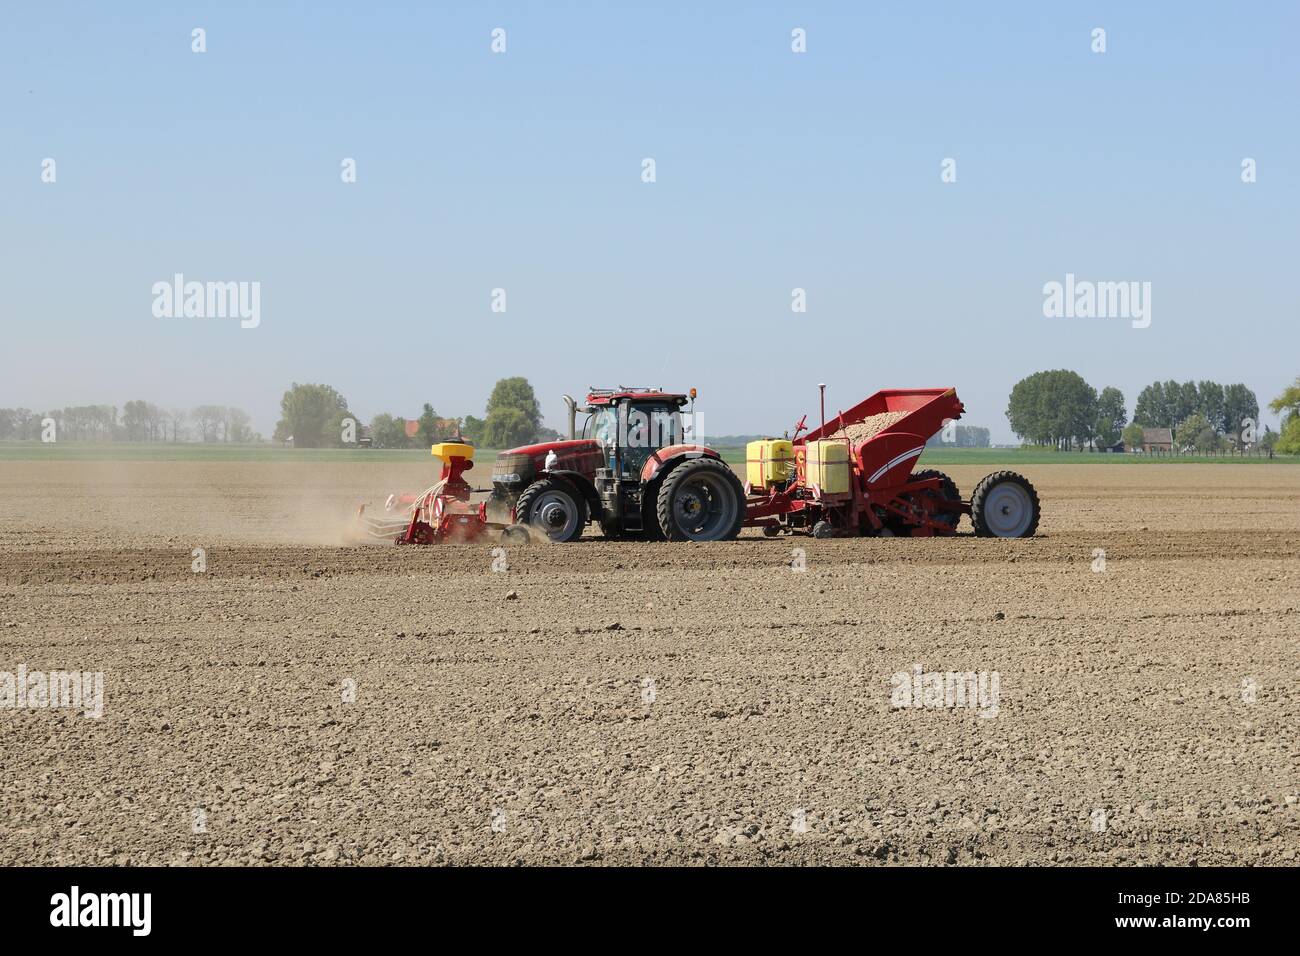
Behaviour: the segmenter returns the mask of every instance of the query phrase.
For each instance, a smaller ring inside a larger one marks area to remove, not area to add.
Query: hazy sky
[[[143,398],[163,405],[240,404],[269,436],[283,389],[294,380],[334,384],[364,419],[380,411],[415,416],[427,400],[443,415],[479,413],[496,378],[520,373],[534,382],[550,424],[562,426],[561,393],[600,383],[698,387],[709,433],[779,432],[816,407],[816,382],[828,382],[828,405],[844,408],[882,386],[956,386],[974,423],[1010,441],[1004,412],[1011,384],[1036,369],[1072,367],[1096,387],[1119,385],[1130,403],[1151,379],[1246,381],[1264,405],[1300,372],[1300,293],[1295,279],[1300,198],[1300,4],[1156,3],[489,4],[11,2],[0,30],[0,322],[0,405],[36,408]],[[236,319],[155,318],[151,286],[178,273],[193,281],[260,281],[260,326],[244,330]],[[1086,280],[1151,282],[1151,321],[1043,317],[1043,284],[1070,274]],[[792,29],[806,29],[807,53],[791,52]],[[492,289],[506,289],[507,312],[490,311]],[[806,289],[807,313],[791,312],[793,288]],[[506,29],[506,53],[491,52],[491,30]],[[343,159],[356,159],[357,183],[341,182]],[[944,158],[956,159],[956,183],[940,182]],[[193,28],[206,29],[206,53],[191,52]],[[1257,161],[1257,183],[1241,182],[1245,157]],[[43,159],[55,159],[56,182],[41,182]],[[642,182],[642,159],[655,159],[656,182]],[[1106,52],[1093,53],[1095,27],[1106,29]]]

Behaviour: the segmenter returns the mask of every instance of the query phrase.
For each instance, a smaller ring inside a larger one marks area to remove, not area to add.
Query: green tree
[[[202,405],[192,409],[191,418],[197,427],[200,439],[204,442],[218,442],[221,438],[221,428],[225,410],[221,406],[211,405]]]
[[[1198,402],[1198,409],[1203,413],[1211,427],[1218,433],[1223,433],[1232,429],[1225,421],[1225,391],[1222,385],[1209,381],[1202,381],[1197,384]]]
[[[520,411],[530,423],[534,431],[541,426],[541,416],[540,407],[532,387],[524,376],[516,376],[499,380],[494,387],[486,407],[486,414],[490,418],[493,412],[499,409],[514,409]]]
[[[332,387],[321,384],[293,384],[283,395],[281,403],[281,418],[277,424],[274,436],[278,441],[293,437],[295,447],[304,448],[330,447],[341,443],[341,420],[349,414],[346,399]]]
[[[1147,427],[1172,427],[1173,423],[1163,384],[1158,381],[1147,386],[1139,393],[1135,406],[1133,421]]]
[[[126,441],[139,442],[149,440],[149,404],[142,400],[127,401],[123,407],[121,422],[124,437]]]
[[[1172,379],[1166,381],[1163,386],[1166,403],[1166,409],[1170,422],[1170,427],[1175,427],[1197,410],[1198,400],[1195,382],[1179,383]]]
[[[1224,410],[1225,432],[1236,446],[1242,444],[1242,434],[1247,419],[1255,423],[1257,430],[1260,410],[1255,393],[1244,384],[1238,383],[1224,387]]]
[[[1012,431],[1023,440],[1036,445],[1050,444],[1053,436],[1049,432],[1043,396],[1047,372],[1037,372],[1021,380],[1014,385],[1010,394],[1006,415]]]
[[[380,413],[373,418],[369,428],[373,446],[379,448],[391,449],[408,447],[408,440],[405,429],[405,420],[386,413]]]
[[[1018,435],[1036,444],[1051,444],[1059,448],[1073,440],[1082,445],[1094,436],[1098,412],[1096,391],[1075,372],[1067,370],[1052,370],[1035,373],[1014,385],[1009,401],[1007,416],[1013,431]]]
[[[423,445],[430,446],[438,441],[443,437],[440,433],[439,424],[439,419],[431,404],[425,403],[418,421],[419,427],[418,434],[420,441]]]
[[[1286,454],[1300,454],[1300,376],[1294,383],[1269,403],[1269,407],[1273,412],[1281,415],[1281,432],[1277,437],[1275,446],[1277,451]]]
[[[1131,451],[1142,448],[1144,439],[1144,428],[1135,421],[1124,428],[1122,435],[1126,450]]]
[[[173,409],[165,413],[165,423],[170,425],[171,431],[169,440],[174,443],[179,441],[181,437],[183,427],[188,415],[183,409]]]
[[[496,384],[488,400],[482,438],[488,446],[502,448],[531,442],[535,440],[541,427],[541,416],[540,407],[532,387],[523,376],[500,379]]]
[[[1213,439],[1217,436],[1202,412],[1194,411],[1178,425],[1174,432],[1174,437],[1177,445],[1183,449],[1193,449],[1199,451],[1212,450]],[[1206,438],[1205,432],[1209,432],[1209,439]]]
[[[406,447],[407,438],[405,433],[404,420],[395,417],[387,413],[380,413],[373,418],[369,426],[369,430],[373,447],[389,449]]]
[[[229,443],[246,443],[252,440],[252,431],[248,414],[241,409],[234,407],[222,407],[221,412],[221,427],[222,441]]]
[[[468,442],[475,445],[483,444],[486,422],[474,416],[465,416],[461,422],[461,435]]]
[[[1127,415],[1124,397],[1121,391],[1114,387],[1105,387],[1097,400],[1098,415],[1096,425],[1097,444],[1101,447],[1109,447],[1115,445],[1120,439],[1127,420]]]
[[[483,440],[488,446],[498,448],[509,448],[532,442],[538,432],[536,426],[522,409],[507,407],[498,407],[488,414],[484,428]]]

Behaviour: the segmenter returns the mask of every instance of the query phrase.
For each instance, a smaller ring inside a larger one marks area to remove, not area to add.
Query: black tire
[[[725,463],[713,458],[701,458],[684,462],[675,467],[662,482],[657,498],[656,514],[660,531],[671,541],[710,541],[735,539],[742,527],[745,515],[745,498],[743,487],[735,474]]]
[[[668,540],[659,522],[657,507],[658,495],[662,487],[662,479],[657,476],[643,489],[642,508],[642,529],[638,536],[642,539],[651,542],[662,542]]]
[[[976,486],[971,498],[971,516],[976,536],[985,537],[1030,537],[1035,533],[1040,517],[1040,503],[1035,489],[1022,475],[1008,471],[1000,471],[986,476]]]
[[[953,480],[941,471],[929,469],[914,473],[910,477],[910,481],[915,481],[936,478],[941,480],[940,493],[945,500],[953,502],[961,502],[961,496],[958,488]],[[944,512],[936,515],[936,519],[948,525],[955,531],[960,522],[961,514],[957,512]]]
[[[559,479],[543,478],[528,486],[518,500],[515,507],[516,523],[525,525],[555,542],[571,542],[580,538],[588,519],[588,512],[585,500],[571,485]]]
[[[515,524],[506,527],[502,529],[501,540],[503,544],[509,544],[521,546],[527,546],[531,541],[531,537],[527,528],[523,525]]]
[[[814,539],[828,539],[835,536],[835,529],[828,521],[820,520],[814,524],[811,532]]]

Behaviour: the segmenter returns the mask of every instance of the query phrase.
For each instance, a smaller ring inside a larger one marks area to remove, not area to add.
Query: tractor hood
[[[593,439],[578,439],[574,440],[562,440],[538,443],[514,448],[501,452],[501,455],[520,455],[543,459],[553,449],[562,459],[566,454],[577,454],[593,450],[599,451],[599,444]]]
[[[532,482],[539,473],[545,470],[545,461],[548,454],[554,451],[559,460],[558,470],[578,472],[589,478],[594,478],[596,470],[604,464],[604,453],[598,442],[593,439],[579,439],[537,443],[502,451],[494,462],[492,471],[494,483],[522,489]]]

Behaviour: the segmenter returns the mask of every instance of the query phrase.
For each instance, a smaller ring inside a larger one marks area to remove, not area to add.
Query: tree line
[[[440,417],[430,403],[424,403],[420,415],[412,420],[387,412],[376,414],[366,426],[349,409],[347,399],[335,388],[322,384],[292,384],[282,397],[280,417],[273,438],[301,448],[350,447],[367,440],[376,448],[427,447],[435,442],[457,437],[479,446],[503,448],[560,437],[554,430],[543,427],[540,405],[527,378],[519,376],[500,379],[492,390],[482,419],[472,415],[461,417]]]
[[[164,408],[143,400],[132,400],[120,409],[112,405],[71,406],[41,412],[23,408],[0,408],[0,440],[42,440],[47,421],[53,421],[55,438],[59,441],[179,442],[193,440],[206,442],[245,443],[262,440],[251,428],[249,415],[240,408],[217,405],[201,405],[189,410]]]
[[[1259,405],[1254,392],[1242,383],[1223,385],[1212,381],[1154,382],[1139,392],[1130,423],[1124,396],[1119,389],[1108,385],[1099,392],[1078,374],[1067,369],[1036,372],[1016,383],[1010,394],[1006,416],[1014,433],[1028,444],[1061,448],[1113,448],[1122,440],[1128,449],[1143,446],[1145,428],[1169,428],[1174,449],[1206,452],[1240,451],[1255,445],[1270,450],[1279,440],[1278,434],[1258,425]],[[1296,382],[1296,407],[1300,409],[1300,379]],[[1294,428],[1300,441],[1300,421]],[[1288,406],[1274,404],[1274,412]]]
[[[1123,394],[1118,388],[1107,386],[1100,393],[1075,372],[1067,370],[1049,370],[1035,373],[1016,383],[1011,392],[1006,415],[1013,432],[1024,441],[1034,445],[1062,448],[1089,446],[1110,447],[1117,443],[1128,419]]]

